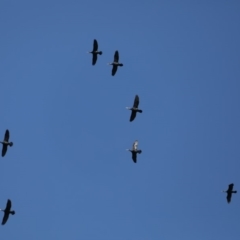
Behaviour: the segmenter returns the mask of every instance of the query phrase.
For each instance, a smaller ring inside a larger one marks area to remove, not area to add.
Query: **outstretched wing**
[[[138,108],[139,102],[139,97],[140,96],[136,95],[134,101],[133,107],[136,108]]]
[[[227,197],[227,202],[230,203],[231,201],[232,193],[230,192],[228,193],[226,199]]]
[[[98,49],[98,43],[96,39],[94,39],[93,46],[93,51],[97,51]]]
[[[112,72],[112,76],[114,76],[117,70],[117,66],[115,65],[113,65]]]
[[[136,115],[136,111],[132,111],[130,118],[130,122],[131,122],[135,119]]]
[[[10,211],[11,209],[11,200],[9,198],[6,205],[5,211]]]
[[[234,184],[232,183],[233,184],[229,184],[228,191],[232,191],[233,189]]]
[[[2,221],[2,225],[4,225],[7,221],[9,216],[9,212],[4,212],[4,215]]]
[[[10,135],[8,128],[5,133],[4,140],[4,141],[8,142]]]
[[[7,147],[9,147],[5,144],[3,144],[2,149],[2,157],[4,157],[7,151]]]
[[[137,151],[135,150],[137,150],[138,143],[137,139],[133,144],[133,150]]]
[[[97,60],[97,54],[91,54],[93,55],[92,58],[92,65],[95,65]]]
[[[118,62],[119,60],[119,55],[118,51],[115,51],[114,58],[114,62]]]
[[[137,153],[136,152],[132,152],[132,159],[135,164],[137,161]]]
[[[11,208],[11,200],[8,199],[4,213],[4,216],[2,221],[2,225],[4,225],[7,221],[9,216],[9,212]]]

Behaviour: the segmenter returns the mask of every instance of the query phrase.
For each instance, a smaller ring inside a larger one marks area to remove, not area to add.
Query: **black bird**
[[[142,113],[142,110],[140,109],[138,109],[139,101],[139,97],[140,96],[136,95],[134,101],[133,107],[132,108],[128,107],[126,107],[127,109],[132,111],[130,118],[130,122],[131,122],[135,119],[137,112]]]
[[[8,146],[12,147],[13,146],[13,142],[9,142],[9,139],[10,135],[9,130],[6,130],[5,134],[4,139],[5,140],[1,141],[0,142],[1,143],[3,144],[2,151],[2,157],[4,157],[7,151]]]
[[[121,66],[122,68],[123,64],[118,62],[119,60],[119,55],[118,51],[115,51],[114,57],[114,61],[108,65],[112,65],[113,66],[112,71],[112,76],[114,76],[117,71],[119,65],[120,66]]]
[[[227,198],[227,202],[230,203],[231,201],[232,193],[237,193],[237,191],[233,191],[233,188],[234,184],[232,183],[233,184],[229,184],[228,189],[227,191],[223,191],[221,192],[226,192],[227,193],[227,197],[225,198]]]
[[[93,50],[90,52],[88,53],[91,53],[93,55],[92,58],[92,65],[95,65],[97,60],[97,55],[99,55],[97,54],[102,55],[102,51],[98,51],[98,43],[96,39],[94,39],[93,46]]]
[[[8,199],[5,210],[1,209],[0,210],[4,212],[3,220],[2,221],[2,225],[4,225],[7,221],[9,217],[9,213],[10,214],[14,215],[15,213],[15,211],[11,211],[11,200]]]
[[[137,153],[140,154],[142,153],[142,150],[139,150],[137,149],[138,143],[137,139],[133,144],[133,145],[132,149],[126,149],[126,150],[131,152],[132,154],[132,159],[134,162],[135,164],[137,161]]]

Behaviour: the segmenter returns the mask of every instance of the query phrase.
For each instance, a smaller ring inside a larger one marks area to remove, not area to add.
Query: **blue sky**
[[[65,1],[61,0],[23,1],[1,0],[0,5],[0,98],[1,116],[0,133],[3,137],[6,129],[10,129],[10,137],[14,145],[1,160],[0,187],[0,207],[4,208],[8,197],[12,200],[13,208],[16,212],[0,230],[1,239],[55,240],[157,240],[161,239],[210,240],[239,240],[240,232],[240,178],[239,174],[240,144],[240,93],[240,35],[239,31],[240,15],[240,1],[234,1],[147,1]],[[143,111],[133,122],[129,122],[130,112],[124,108],[132,105],[136,93],[140,98],[140,106]],[[93,39],[97,39],[103,53],[95,66],[91,66],[91,55],[86,52],[92,50]],[[118,50],[123,67],[112,78],[111,67],[106,64],[112,61],[115,50]],[[132,162],[130,153],[126,151],[137,138],[141,152],[136,165]],[[232,181],[239,193],[233,196],[231,204],[227,204],[225,194],[221,193]]]

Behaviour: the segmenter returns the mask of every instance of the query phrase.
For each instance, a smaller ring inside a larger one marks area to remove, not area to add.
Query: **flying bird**
[[[233,191],[233,188],[234,184],[232,183],[233,184],[229,184],[228,189],[227,191],[223,191],[221,192],[226,192],[227,193],[227,197],[225,198],[227,198],[227,202],[230,203],[231,201],[232,193],[237,193],[237,191]]]
[[[3,219],[2,221],[2,225],[4,225],[7,221],[9,217],[9,213],[10,214],[14,215],[15,213],[15,211],[11,211],[11,200],[8,199],[5,210],[1,209],[0,210],[1,211],[5,212],[4,213]]]
[[[119,55],[118,51],[115,51],[114,57],[114,61],[108,65],[112,65],[113,66],[112,69],[112,76],[114,76],[117,71],[119,65],[120,66],[121,66],[122,68],[123,64],[118,62],[119,60]]]
[[[133,145],[132,149],[126,149],[126,150],[131,152],[132,154],[132,159],[134,162],[135,164],[137,161],[137,153],[140,154],[142,153],[142,150],[139,150],[137,149],[138,143],[137,139],[133,144]]]
[[[5,134],[4,139],[3,141],[0,141],[0,144],[1,142],[3,146],[2,147],[2,157],[4,157],[7,151],[8,146],[12,147],[13,146],[13,142],[9,142],[9,139],[10,135],[9,130],[6,130]]]
[[[98,43],[96,39],[94,39],[93,46],[93,50],[90,52],[88,52],[92,54],[92,65],[95,65],[97,60],[97,55],[99,55],[97,54],[102,55],[102,51],[98,51]]]
[[[132,111],[131,114],[130,118],[130,122],[131,122],[135,119],[137,112],[142,113],[142,110],[140,109],[138,109],[139,101],[139,97],[140,96],[136,95],[134,101],[134,103],[132,108],[130,107],[126,107],[127,109]]]

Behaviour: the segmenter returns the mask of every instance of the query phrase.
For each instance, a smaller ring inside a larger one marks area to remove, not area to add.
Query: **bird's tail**
[[[14,215],[15,213],[15,211],[11,211],[11,214]]]
[[[141,154],[142,152],[142,150],[138,150],[137,153]]]
[[[142,113],[143,111],[139,109],[138,108],[137,112]]]
[[[119,66],[123,67],[122,66],[124,65],[120,63],[119,62]]]
[[[10,142],[9,145],[11,148],[13,146],[13,142]]]
[[[99,54],[102,55],[102,51],[99,51]]]
[[[237,193],[237,191],[232,191],[232,193]]]

